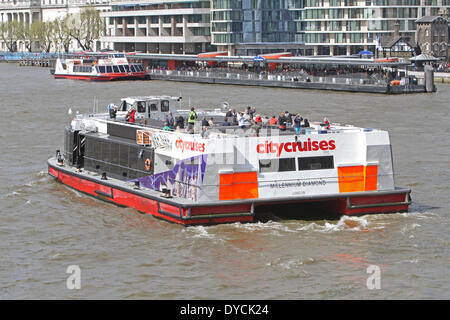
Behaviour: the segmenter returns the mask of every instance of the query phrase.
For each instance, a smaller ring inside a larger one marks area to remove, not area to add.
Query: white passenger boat
[[[191,130],[179,128],[174,131],[163,130],[164,120],[170,111],[176,118],[181,97],[153,96],[149,97],[132,97],[123,99],[113,120],[108,112],[76,116],[65,131],[65,148],[48,161],[48,173],[62,183],[85,193],[122,206],[128,206],[163,219],[185,225],[254,221],[256,214],[270,206],[293,205],[295,214],[301,219],[303,212],[301,206],[313,204],[317,210],[346,215],[407,211],[410,203],[410,189],[395,187],[391,144],[388,132],[382,130],[334,124],[328,130],[314,121],[298,135],[290,128],[282,132],[275,126],[255,125],[243,128],[235,126],[214,126],[205,130],[198,120]],[[126,116],[133,107],[136,111],[135,124],[125,122]],[[217,112],[217,119],[223,116],[223,112]]]
[[[58,58],[56,61],[55,68],[53,73],[55,78],[60,79],[70,79],[81,80],[100,81],[129,80],[148,79],[149,77],[142,64],[130,62],[124,53],[110,52],[106,53],[80,53],[66,57]]]

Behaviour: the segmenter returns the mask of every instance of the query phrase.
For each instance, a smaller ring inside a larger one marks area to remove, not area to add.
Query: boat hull
[[[104,180],[81,173],[77,173],[73,168],[58,165],[51,158],[48,162],[48,173],[58,181],[74,189],[99,199],[121,206],[134,208],[142,213],[149,214],[167,221],[187,226],[192,225],[206,225],[239,222],[253,222],[255,218],[255,209],[264,209],[264,207],[282,205],[299,205],[312,202],[319,205],[320,209],[342,215],[359,215],[375,213],[406,212],[411,202],[409,189],[397,189],[390,192],[344,195],[326,196],[292,199],[285,198],[270,201],[257,199],[226,201],[219,201],[206,203],[184,203],[175,199],[164,198],[160,195],[151,195],[138,189],[131,187],[117,186],[112,179]]]
[[[66,74],[54,74],[55,79],[70,79],[74,80],[97,81],[108,81],[131,80],[142,80],[149,79],[149,75],[145,72],[140,72],[136,73],[124,74],[125,73],[117,74],[112,74],[90,75],[78,75],[74,74],[70,75]]]

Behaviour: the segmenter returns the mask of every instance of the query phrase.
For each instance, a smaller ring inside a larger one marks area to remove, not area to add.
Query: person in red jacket
[[[130,123],[135,123],[135,115],[136,111],[134,107],[132,107],[128,112],[126,116],[126,120]]]
[[[327,120],[329,119],[325,117],[323,123],[320,125],[322,126],[326,129],[329,130],[331,125],[330,124],[329,120]]]

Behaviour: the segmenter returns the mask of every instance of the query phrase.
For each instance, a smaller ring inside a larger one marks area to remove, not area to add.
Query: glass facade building
[[[293,49],[302,45],[296,38],[296,26],[291,9],[296,1],[290,0],[211,0],[211,25],[212,43],[220,49],[232,51],[236,54],[263,53],[269,52],[284,51],[287,49]]]
[[[307,45],[312,46],[315,55],[331,55],[354,54],[364,50],[374,51],[377,37],[388,37],[392,35],[396,21],[400,23],[400,32],[414,40],[416,31],[415,21],[421,17],[438,15],[440,9],[450,9],[450,0],[302,0],[295,16],[297,33],[303,33],[303,40]]]

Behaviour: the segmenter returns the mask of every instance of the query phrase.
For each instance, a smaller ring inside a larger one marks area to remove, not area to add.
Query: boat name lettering
[[[257,145],[257,153],[262,154],[267,154],[272,153],[279,157],[283,151],[288,153],[297,152],[311,151],[326,150],[333,150],[336,148],[334,140],[324,141],[326,140],[318,141],[312,141],[309,137],[308,140],[303,142],[288,142],[278,143],[266,141],[263,143]]]
[[[192,141],[184,141],[180,138],[178,139],[177,139],[175,143],[175,147],[182,150],[182,154],[186,149],[186,151],[190,151],[205,152],[205,143],[198,142]]]

